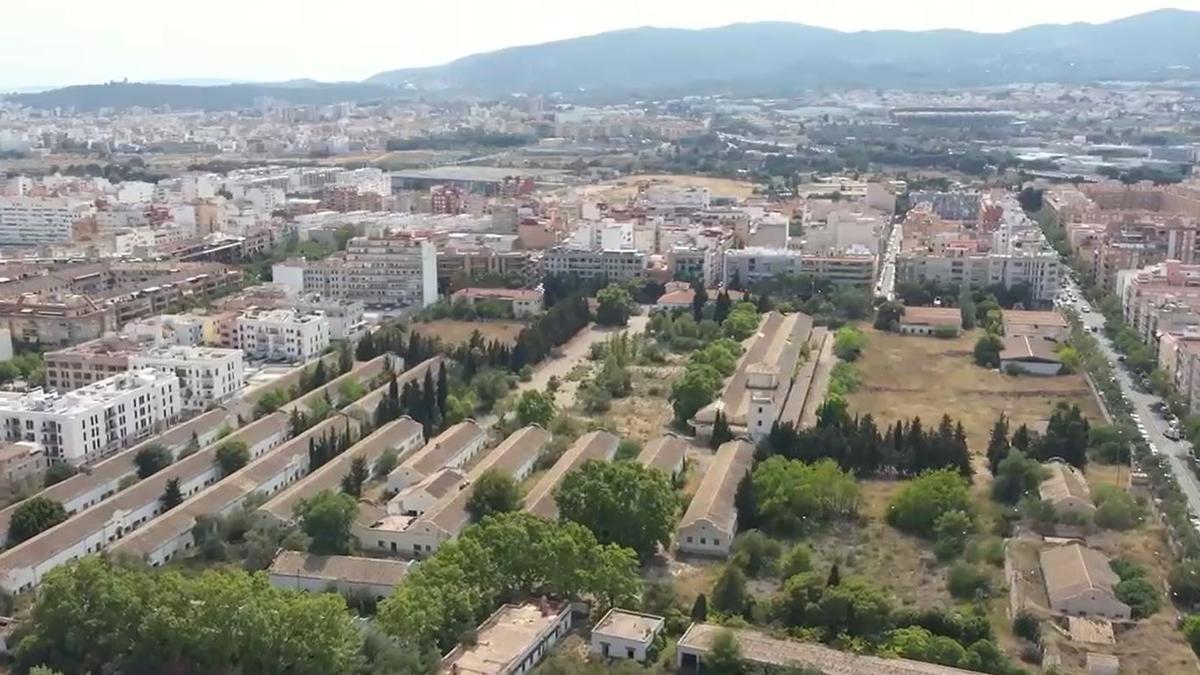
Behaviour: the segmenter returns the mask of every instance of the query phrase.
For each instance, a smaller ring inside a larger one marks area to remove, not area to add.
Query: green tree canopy
[[[544,428],[548,426],[556,413],[553,396],[533,390],[525,390],[518,400],[516,409],[518,422],[523,426],[536,424]]]
[[[216,460],[221,469],[223,476],[228,476],[246,465],[250,458],[248,448],[245,442],[238,440],[232,440],[224,443],[216,449]]]
[[[127,568],[90,556],[50,571],[43,580],[29,619],[29,633],[17,644],[16,659],[19,670],[38,663],[69,673],[101,672],[254,673],[262,674],[282,672],[310,675],[348,672],[362,641],[340,595],[297,593],[274,588],[264,574],[210,570],[196,574]]]
[[[63,504],[45,497],[33,497],[21,503],[14,511],[10,520],[8,536],[8,546],[12,546],[30,538],[66,520],[67,514]]]
[[[138,477],[144,479],[165,468],[172,463],[172,456],[169,450],[160,444],[155,443],[144,447],[135,454],[134,460],[137,470]]]
[[[520,487],[511,476],[493,469],[488,469],[471,486],[471,493],[466,505],[467,511],[470,515],[472,522],[478,522],[489,516],[521,510],[522,502]]]
[[[662,471],[632,462],[610,462],[588,461],[576,470],[569,472],[554,493],[561,519],[581,524],[591,530],[601,543],[612,543],[632,549],[643,561],[656,553],[658,545],[667,546],[676,521],[678,501],[668,476]]]
[[[622,326],[626,325],[634,307],[634,303],[631,295],[625,286],[613,283],[600,290],[596,295],[598,305],[596,315],[597,323],[607,326]]]
[[[345,554],[349,552],[351,543],[350,529],[357,511],[357,503],[353,497],[344,493],[324,490],[297,505],[301,528],[312,540],[310,551],[319,554]]]
[[[776,456],[759,463],[753,472],[752,487],[757,507],[756,520],[769,530],[782,535],[797,535],[833,519],[853,515],[857,511],[860,493],[853,475],[840,469],[833,460],[823,460],[811,464]]]
[[[941,515],[949,511],[957,510],[970,513],[970,496],[967,482],[959,473],[949,469],[943,469],[924,473],[905,486],[895,497],[889,506],[887,517],[889,523],[901,530],[925,536],[933,536],[936,522]]]

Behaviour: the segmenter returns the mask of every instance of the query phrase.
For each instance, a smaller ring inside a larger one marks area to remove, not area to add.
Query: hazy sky
[[[840,2],[793,0],[459,0],[208,0],[202,3],[155,0],[0,0],[0,88],[65,85],[127,79],[134,81],[189,78],[221,78],[264,81],[309,77],[321,80],[358,80],[387,69],[439,64],[470,53],[645,25],[702,28],[747,21],[794,21],[844,30],[957,28],[998,33],[1036,23],[1099,22],[1162,7],[1200,10],[1200,0],[1003,0],[994,3],[963,0],[846,0]]]

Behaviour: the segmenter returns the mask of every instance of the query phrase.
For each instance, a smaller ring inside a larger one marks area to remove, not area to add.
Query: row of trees
[[[899,420],[881,432],[872,416],[850,417],[845,401],[831,398],[819,407],[817,424],[811,428],[796,430],[793,425],[776,423],[758,449],[759,457],[779,456],[809,462],[828,458],[836,462],[838,466],[859,476],[914,476],[930,469],[950,468],[965,476],[970,476],[972,471],[965,433],[961,424],[944,415],[937,428],[926,430],[919,416],[907,421]]]
[[[1056,458],[1063,460],[1079,468],[1084,468],[1088,460],[1088,449],[1093,439],[1090,424],[1083,415],[1078,405],[1059,402],[1054,408],[1044,434],[1038,434],[1023,423],[1010,433],[1010,420],[1002,413],[997,419],[992,428],[986,453],[990,469],[995,476],[998,471],[1000,464],[1011,451],[1015,450],[1030,458],[1043,462]]]
[[[249,675],[285,672],[316,675],[355,672],[363,640],[353,624],[343,599],[335,594],[309,594],[284,591],[271,586],[265,575],[212,570],[198,574],[128,569],[92,556],[76,562],[56,568],[45,577],[28,621],[28,632],[16,646],[16,668],[22,672],[40,664],[68,673],[124,672],[129,673],[190,673],[239,672]]]

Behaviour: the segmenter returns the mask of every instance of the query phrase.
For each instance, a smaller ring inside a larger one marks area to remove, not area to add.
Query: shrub
[[[774,573],[777,561],[783,551],[780,543],[757,530],[749,530],[736,536],[732,546],[734,564],[740,566],[749,577],[769,576]]]
[[[1133,529],[1139,525],[1143,518],[1143,508],[1125,491],[1110,485],[1105,485],[1097,488],[1093,498],[1097,508],[1095,512],[1094,521],[1098,526],[1110,529],[1123,530]]]
[[[949,591],[954,598],[967,600],[985,597],[990,593],[991,582],[986,571],[976,566],[964,562],[960,562],[951,567],[947,582]]]
[[[780,578],[787,579],[798,574],[809,572],[812,568],[811,559],[812,555],[810,549],[803,544],[796,544],[785,554],[779,562],[779,568]]]
[[[935,522],[934,531],[935,540],[934,549],[935,554],[939,560],[946,561],[959,556],[965,551],[967,541],[974,528],[974,524],[971,518],[966,512],[959,510],[951,510],[940,515]]]
[[[889,506],[887,517],[888,522],[899,529],[924,536],[932,536],[938,518],[944,513],[956,510],[970,513],[970,497],[967,481],[955,471],[949,468],[925,473],[915,479],[897,494]]]
[[[1115,594],[1120,601],[1130,606],[1132,619],[1144,618],[1157,612],[1161,606],[1161,600],[1159,592],[1150,581],[1142,577],[1136,577],[1122,580],[1115,588]]]
[[[852,361],[857,360],[866,344],[866,336],[857,328],[850,326],[844,326],[836,331],[833,350],[836,356],[844,361]]]
[[[1040,644],[1041,638],[1041,631],[1040,622],[1036,616],[1027,610],[1022,610],[1018,612],[1013,621],[1013,633],[1019,637],[1030,641],[1036,644]]]

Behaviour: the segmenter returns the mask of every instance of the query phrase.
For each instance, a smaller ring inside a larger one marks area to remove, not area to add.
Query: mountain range
[[[87,85],[8,97],[38,107],[73,105],[80,108],[170,105],[182,108],[243,107],[262,95],[301,104],[432,94],[497,96],[516,92],[606,95],[611,97],[719,93],[777,95],[807,90],[864,87],[955,87],[1027,82],[1091,82],[1109,80],[1200,80],[1200,11],[1159,10],[1100,24],[1077,23],[1033,26],[1005,33],[980,33],[957,30],[845,32],[793,23],[747,23],[700,30],[644,27],[476,54],[439,66],[384,71],[360,83],[324,84],[306,81],[197,87],[160,84],[127,84]]]

